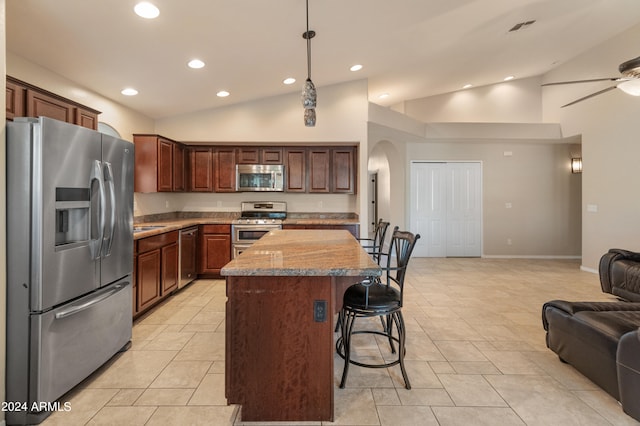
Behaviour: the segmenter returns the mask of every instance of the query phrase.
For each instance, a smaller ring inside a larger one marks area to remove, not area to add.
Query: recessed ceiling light
[[[197,69],[203,68],[205,65],[206,64],[202,61],[198,59],[193,59],[187,63],[190,68]]]
[[[284,85],[285,84],[288,85],[292,84],[296,82],[296,79],[292,77],[290,77],[283,80]]]
[[[463,89],[467,89],[473,87],[473,85],[471,84],[465,84],[463,87]]]
[[[357,64],[350,67],[350,71],[354,72],[357,71],[361,70],[363,67],[362,65],[358,64]]]
[[[156,6],[149,2],[141,2],[135,5],[134,10],[137,15],[146,19],[153,19],[158,17],[160,12]]]
[[[515,77],[511,75],[506,77],[502,80],[505,81],[509,81],[515,78]]]
[[[227,91],[222,90],[224,91],[219,91],[216,95],[219,97],[226,97],[230,95],[231,94]]]
[[[379,99],[385,99],[389,97],[391,95],[388,93],[383,93],[378,96]]]
[[[134,96],[138,94],[138,92],[136,89],[130,88],[126,88],[122,90],[121,93],[126,96]]]

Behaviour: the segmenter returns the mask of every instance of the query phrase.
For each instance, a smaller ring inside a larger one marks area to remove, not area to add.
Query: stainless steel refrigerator
[[[70,408],[61,397],[121,350],[128,348],[132,332],[133,204],[134,144],[85,128],[43,117],[35,119],[19,118],[7,124],[7,318],[6,401],[13,406],[5,412],[7,424],[38,424],[53,410]]]

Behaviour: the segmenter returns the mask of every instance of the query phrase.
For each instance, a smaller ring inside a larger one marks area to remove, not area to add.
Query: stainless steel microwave
[[[241,192],[246,191],[284,191],[284,165],[265,165],[241,164],[236,166],[236,190]]]

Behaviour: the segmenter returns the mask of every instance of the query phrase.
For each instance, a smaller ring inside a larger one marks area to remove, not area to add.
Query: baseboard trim
[[[545,255],[482,255],[482,258],[495,259],[547,259],[568,260],[579,260],[583,257],[579,256]]]
[[[595,274],[599,274],[599,271],[596,269],[586,267],[582,265],[580,266],[580,270],[591,273]]]

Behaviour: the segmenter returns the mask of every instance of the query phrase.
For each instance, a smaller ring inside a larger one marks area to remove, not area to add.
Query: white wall
[[[381,211],[388,211],[394,223],[402,227],[409,224],[409,200],[403,195],[410,192],[410,162],[414,160],[437,161],[483,161],[483,255],[501,257],[580,257],[581,237],[580,195],[581,177],[570,173],[569,164],[579,138],[562,138],[559,124],[529,123],[504,123],[480,122],[483,114],[470,118],[479,122],[456,122],[458,116],[453,109],[450,116],[437,115],[444,122],[427,122],[431,115],[412,119],[395,111],[374,106],[370,110],[370,119],[385,125],[369,123],[370,154],[372,167],[380,167],[387,160],[392,181],[389,189],[383,186],[385,196],[380,201]],[[427,107],[432,98],[435,106],[446,104],[444,95],[420,100],[425,112],[438,109]],[[486,93],[488,88],[465,90],[466,96],[474,96],[474,90]],[[394,151],[402,153],[401,160],[392,160]],[[397,198],[387,202],[386,192]],[[540,102],[539,96],[529,102]],[[505,208],[507,202],[512,204],[510,209]],[[493,109],[490,105],[483,109]]]
[[[560,106],[586,95],[610,86],[611,82],[546,87],[543,92],[543,118],[545,122],[560,122],[565,135],[582,135],[583,170],[582,177],[582,264],[585,269],[597,270],[599,258],[611,247],[640,251],[640,197],[635,186],[640,180],[640,98],[630,96],[617,89],[565,108]],[[620,76],[617,69],[619,64],[638,55],[638,41],[640,37],[640,24],[605,43],[582,54],[545,75],[544,82],[561,81]],[[586,209],[590,206],[597,206],[597,212],[591,212]]]
[[[537,123],[541,121],[542,115],[540,77],[520,79],[456,92],[407,101],[401,106],[395,106],[401,109],[409,116],[424,122],[489,122],[512,123]]]
[[[98,118],[100,122],[108,124],[119,132],[122,138],[131,141],[133,133],[154,133],[154,120],[119,104],[115,101],[101,96],[87,88],[79,86],[78,84],[33,63],[12,52],[6,52],[7,56],[6,61],[7,74],[11,76],[49,91],[102,112]]]
[[[252,102],[196,112],[186,115],[161,119],[156,122],[156,132],[175,140],[189,142],[265,142],[285,145],[289,143],[326,144],[341,142],[359,143],[358,174],[358,195],[328,194],[255,194],[251,193],[233,194],[136,194],[136,214],[146,214],[167,211],[181,210],[238,211],[240,201],[253,200],[257,197],[287,201],[289,210],[293,212],[354,212],[359,214],[362,229],[366,229],[368,218],[366,199],[367,174],[362,172],[367,170],[367,84],[365,80],[318,88],[317,125],[311,128],[305,127],[299,93],[273,97]],[[164,207],[168,201],[170,207]]]

